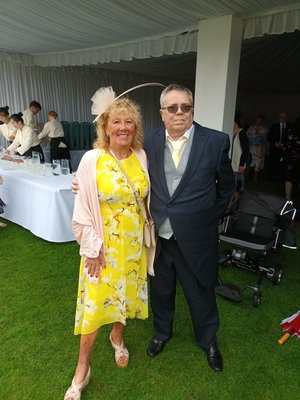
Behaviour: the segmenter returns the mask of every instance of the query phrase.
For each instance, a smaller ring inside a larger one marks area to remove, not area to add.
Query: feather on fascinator
[[[120,98],[130,92],[136,89],[149,86],[158,86],[165,87],[162,83],[151,82],[150,83],[146,83],[135,86],[127,90],[116,97],[116,93],[114,91],[111,86],[99,88],[92,97],[91,100],[93,102],[91,110],[92,115],[97,115],[93,122],[96,122],[100,117],[108,108],[114,101]]]

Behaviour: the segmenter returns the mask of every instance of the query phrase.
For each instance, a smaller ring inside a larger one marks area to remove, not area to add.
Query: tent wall
[[[1,60],[0,65],[0,106],[8,105],[10,114],[25,110],[32,99],[41,102],[42,110],[38,115],[38,121],[43,122],[47,121],[47,113],[51,110],[58,111],[59,119],[69,121],[90,122],[94,119],[91,113],[91,97],[98,88],[104,86],[112,86],[116,93],[119,94],[131,87],[146,82],[157,81],[166,84],[160,80],[147,76],[122,72],[115,72],[89,67],[67,67],[57,68],[30,66],[23,66],[19,63],[11,63]],[[148,130],[162,125],[159,114],[159,98],[161,91],[161,87],[147,87],[130,93],[130,97],[136,100],[142,109],[145,125]]]
[[[57,68],[51,67],[24,66],[19,63],[0,60],[0,106],[9,105],[11,114],[27,108],[30,101],[34,99],[40,102],[43,110],[38,115],[38,120],[44,123],[47,119],[47,111],[56,110],[59,115],[59,119],[68,121],[91,122],[93,118],[90,113],[92,95],[99,87],[111,85],[118,95],[129,88],[144,82],[157,81],[167,85],[170,81],[160,79],[139,74],[111,71],[89,67],[63,67]],[[238,92],[236,108],[244,112],[248,123],[252,122],[256,114],[260,113],[265,114],[267,118],[266,122],[268,126],[278,119],[278,112],[287,111],[290,121],[294,121],[300,114],[300,95],[262,95]],[[149,87],[132,92],[130,96],[140,104],[143,112],[146,130],[150,130],[162,126],[159,114],[159,96],[162,89],[155,87]],[[181,83],[186,85],[186,82],[177,82]]]

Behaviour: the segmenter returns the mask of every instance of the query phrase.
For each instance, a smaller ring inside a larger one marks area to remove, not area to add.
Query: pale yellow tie
[[[182,137],[180,140],[176,141],[174,141],[169,138],[169,141],[172,147],[172,156],[175,167],[177,168],[178,165],[180,161],[182,153],[182,149],[184,144],[187,140],[187,138],[186,137]]]

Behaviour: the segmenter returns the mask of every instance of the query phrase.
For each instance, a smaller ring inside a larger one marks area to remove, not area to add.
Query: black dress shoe
[[[153,357],[154,357],[160,354],[162,351],[165,345],[166,341],[162,341],[158,339],[154,338],[150,341],[150,342],[148,346],[147,351],[148,356]]]
[[[207,356],[207,360],[210,367],[216,372],[221,372],[223,369],[223,362],[221,354],[216,343],[214,343],[209,347],[206,349],[205,349]]]

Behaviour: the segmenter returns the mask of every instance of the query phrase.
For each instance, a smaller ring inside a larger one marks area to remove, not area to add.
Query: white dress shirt
[[[62,125],[59,121],[55,120],[51,120],[51,121],[45,123],[45,124],[42,131],[38,136],[39,139],[41,139],[47,136],[50,138],[64,137],[64,133]]]
[[[0,126],[0,132],[7,140],[11,141],[10,137],[13,136],[15,137],[16,135],[17,129],[13,126],[11,121],[10,120],[7,124],[5,123],[1,125]]]
[[[36,146],[40,144],[40,141],[34,131],[30,127],[26,126],[24,126],[22,130],[18,129],[14,140],[11,145],[6,149],[10,152],[11,152],[15,150],[21,155],[22,155],[32,147]]]

